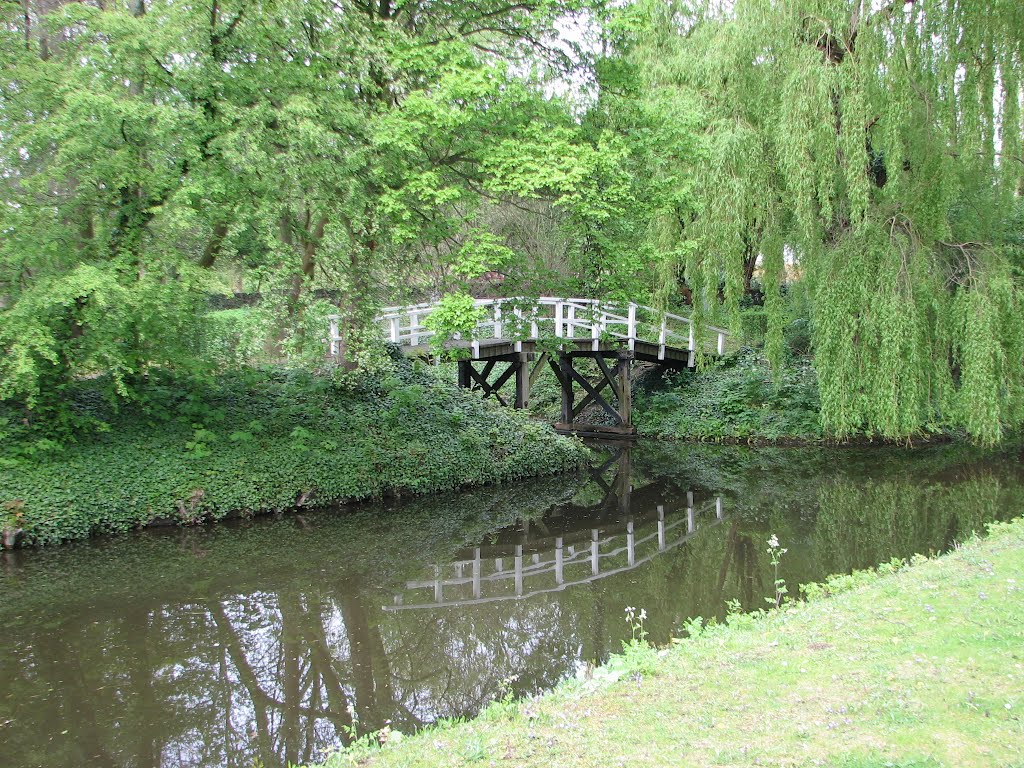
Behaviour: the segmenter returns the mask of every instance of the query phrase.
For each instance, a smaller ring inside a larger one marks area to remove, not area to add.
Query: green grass
[[[755,617],[737,616],[661,653],[652,675],[601,682],[605,675],[567,682],[546,696],[512,705],[498,702],[472,722],[429,730],[412,738],[392,739],[383,750],[360,749],[334,755],[327,765],[365,764],[384,767],[495,765],[510,766],[832,766],[843,767],[1024,766],[1024,520],[995,525],[987,538],[976,540],[941,558],[834,579],[813,591],[812,599]]]

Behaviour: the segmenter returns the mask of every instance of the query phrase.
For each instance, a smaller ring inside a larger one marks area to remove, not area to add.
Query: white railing
[[[658,359],[664,359],[667,348],[695,351],[696,347],[695,334],[689,318],[632,303],[623,306],[593,299],[542,297],[536,300],[521,298],[477,299],[474,306],[484,310],[484,318],[477,324],[472,339],[467,340],[476,357],[481,341],[506,340],[515,344],[516,351],[521,351],[523,341],[534,341],[544,336],[574,340],[591,340],[595,352],[604,340],[622,340],[631,351],[638,341],[658,345]],[[377,319],[389,341],[396,344],[415,347],[427,342],[434,333],[424,322],[438,306],[435,302],[408,306],[385,308]],[[339,317],[330,316],[330,350],[333,357],[340,352]],[[726,330],[709,325],[704,328],[717,339],[713,349],[721,356],[725,350]]]

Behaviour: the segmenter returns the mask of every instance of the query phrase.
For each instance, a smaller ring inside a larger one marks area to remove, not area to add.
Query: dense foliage
[[[565,56],[543,42],[555,20],[573,11],[572,2],[326,2],[209,2],[197,5],[160,0],[69,4],[28,1],[0,6],[0,53],[3,100],[0,110],[0,312],[0,398],[19,398],[35,408],[59,400],[60,388],[78,376],[104,373],[112,395],[130,397],[147,371],[157,367],[194,368],[207,294],[241,287],[260,292],[284,320],[285,333],[321,349],[323,327],[306,340],[300,316],[316,298],[313,286],[330,287],[341,315],[346,359],[354,365],[372,351],[363,335],[376,302],[401,296],[408,272],[431,249],[448,248],[443,267],[471,274],[496,252],[486,232],[445,247],[464,229],[483,188],[482,162],[503,140],[533,122],[566,116],[512,69],[529,60],[559,66]]]
[[[77,425],[70,392],[87,377],[113,402],[141,399],[151,376],[238,369],[257,361],[322,359],[326,314],[340,314],[341,358],[348,368],[372,369],[384,359],[372,318],[378,306],[449,295],[447,332],[472,321],[467,298],[478,293],[577,294],[654,303],[742,328],[741,306],[763,304],[765,356],[780,377],[787,355],[784,328],[801,319],[807,329],[824,435],[902,438],[949,427],[990,445],[1024,422],[1024,328],[1020,284],[1024,258],[1022,121],[1024,6],[1014,0],[981,4],[939,0],[875,3],[859,0],[632,0],[478,0],[307,0],[174,2],[170,0],[24,0],[0,5],[0,400],[17,403],[29,421]],[[217,294],[241,294],[245,307],[214,305]]]
[[[746,350],[729,359],[711,366],[699,374],[688,371],[667,374],[655,389],[638,393],[634,403],[636,423],[641,434],[672,439],[751,441],[814,441],[822,438],[819,395],[813,369],[805,358],[787,360],[773,372],[754,351]]]
[[[102,532],[126,530],[153,522],[194,523],[238,513],[244,516],[314,504],[326,505],[388,495],[417,494],[563,471],[579,466],[587,452],[577,443],[554,435],[545,425],[439,382],[432,373],[403,364],[377,386],[353,390],[345,380],[295,371],[254,370],[181,387],[170,381],[149,387],[147,402],[112,415],[94,385],[82,386],[73,399],[75,409],[99,411],[95,416],[111,424],[109,430],[69,443],[34,437],[29,429],[5,418],[0,424],[0,496],[4,526],[22,527],[29,542],[46,544]]]
[[[679,193],[662,201],[654,220],[668,260],[698,296],[694,312],[735,314],[756,269],[761,271],[768,320],[767,351],[776,363],[781,359],[785,313],[779,285],[796,276],[808,301],[824,429],[840,437],[863,430],[895,438],[937,422],[961,426],[981,442],[994,442],[1024,418],[1024,346],[1020,286],[1020,198],[1024,183],[1021,131],[1024,9],[1017,1],[973,4],[939,0],[881,5],[855,0],[753,0],[716,12],[717,4],[636,2],[619,15],[616,25],[635,98],[686,113],[696,127],[697,151],[671,158],[659,172]]]

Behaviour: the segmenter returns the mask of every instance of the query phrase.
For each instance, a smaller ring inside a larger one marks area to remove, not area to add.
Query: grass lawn
[[[946,557],[835,579],[810,600],[753,618],[740,616],[659,653],[651,674],[627,674],[610,683],[600,669],[591,679],[570,681],[540,699],[492,705],[473,722],[443,725],[410,738],[391,738],[384,749],[355,749],[331,756],[327,765],[416,766],[699,766],[740,765],[803,766],[1024,766],[1024,520],[995,526],[989,537],[969,542]],[[612,666],[629,669],[628,655]]]

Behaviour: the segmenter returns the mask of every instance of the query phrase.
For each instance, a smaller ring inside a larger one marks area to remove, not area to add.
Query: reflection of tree
[[[275,701],[263,690],[255,673],[230,622],[222,605],[218,602],[212,602],[210,606],[210,614],[218,629],[218,638],[233,666],[239,682],[247,692],[253,715],[255,734],[258,740],[258,753],[264,760],[274,753],[269,740],[271,736],[270,719],[268,715],[268,707],[282,707],[284,703]]]
[[[956,541],[984,528],[985,524],[1020,509],[1024,496],[1020,483],[998,477],[985,468],[972,472],[964,469],[956,479],[922,484],[909,482],[905,479],[855,484],[845,480],[823,484],[819,490],[818,511],[812,544],[815,559],[839,572],[868,567],[892,557],[906,558],[915,553],[928,553],[946,550]]]
[[[349,637],[353,685],[355,690],[356,710],[364,730],[377,730],[383,726],[385,720],[394,718],[395,708],[391,683],[391,671],[377,624],[370,616],[364,599],[357,589],[355,582],[343,583],[338,595],[338,602]]]
[[[154,712],[159,705],[155,693],[153,676],[158,664],[153,656],[151,647],[154,636],[158,635],[160,627],[152,625],[159,621],[159,614],[153,613],[142,607],[133,605],[126,607],[124,623],[126,633],[137,638],[132,651],[127,654],[129,658],[128,672],[131,689],[137,692],[138,699],[137,705],[140,712]],[[134,752],[138,757],[140,765],[158,765],[159,748],[152,730],[144,727],[132,728],[131,733],[137,740]]]

